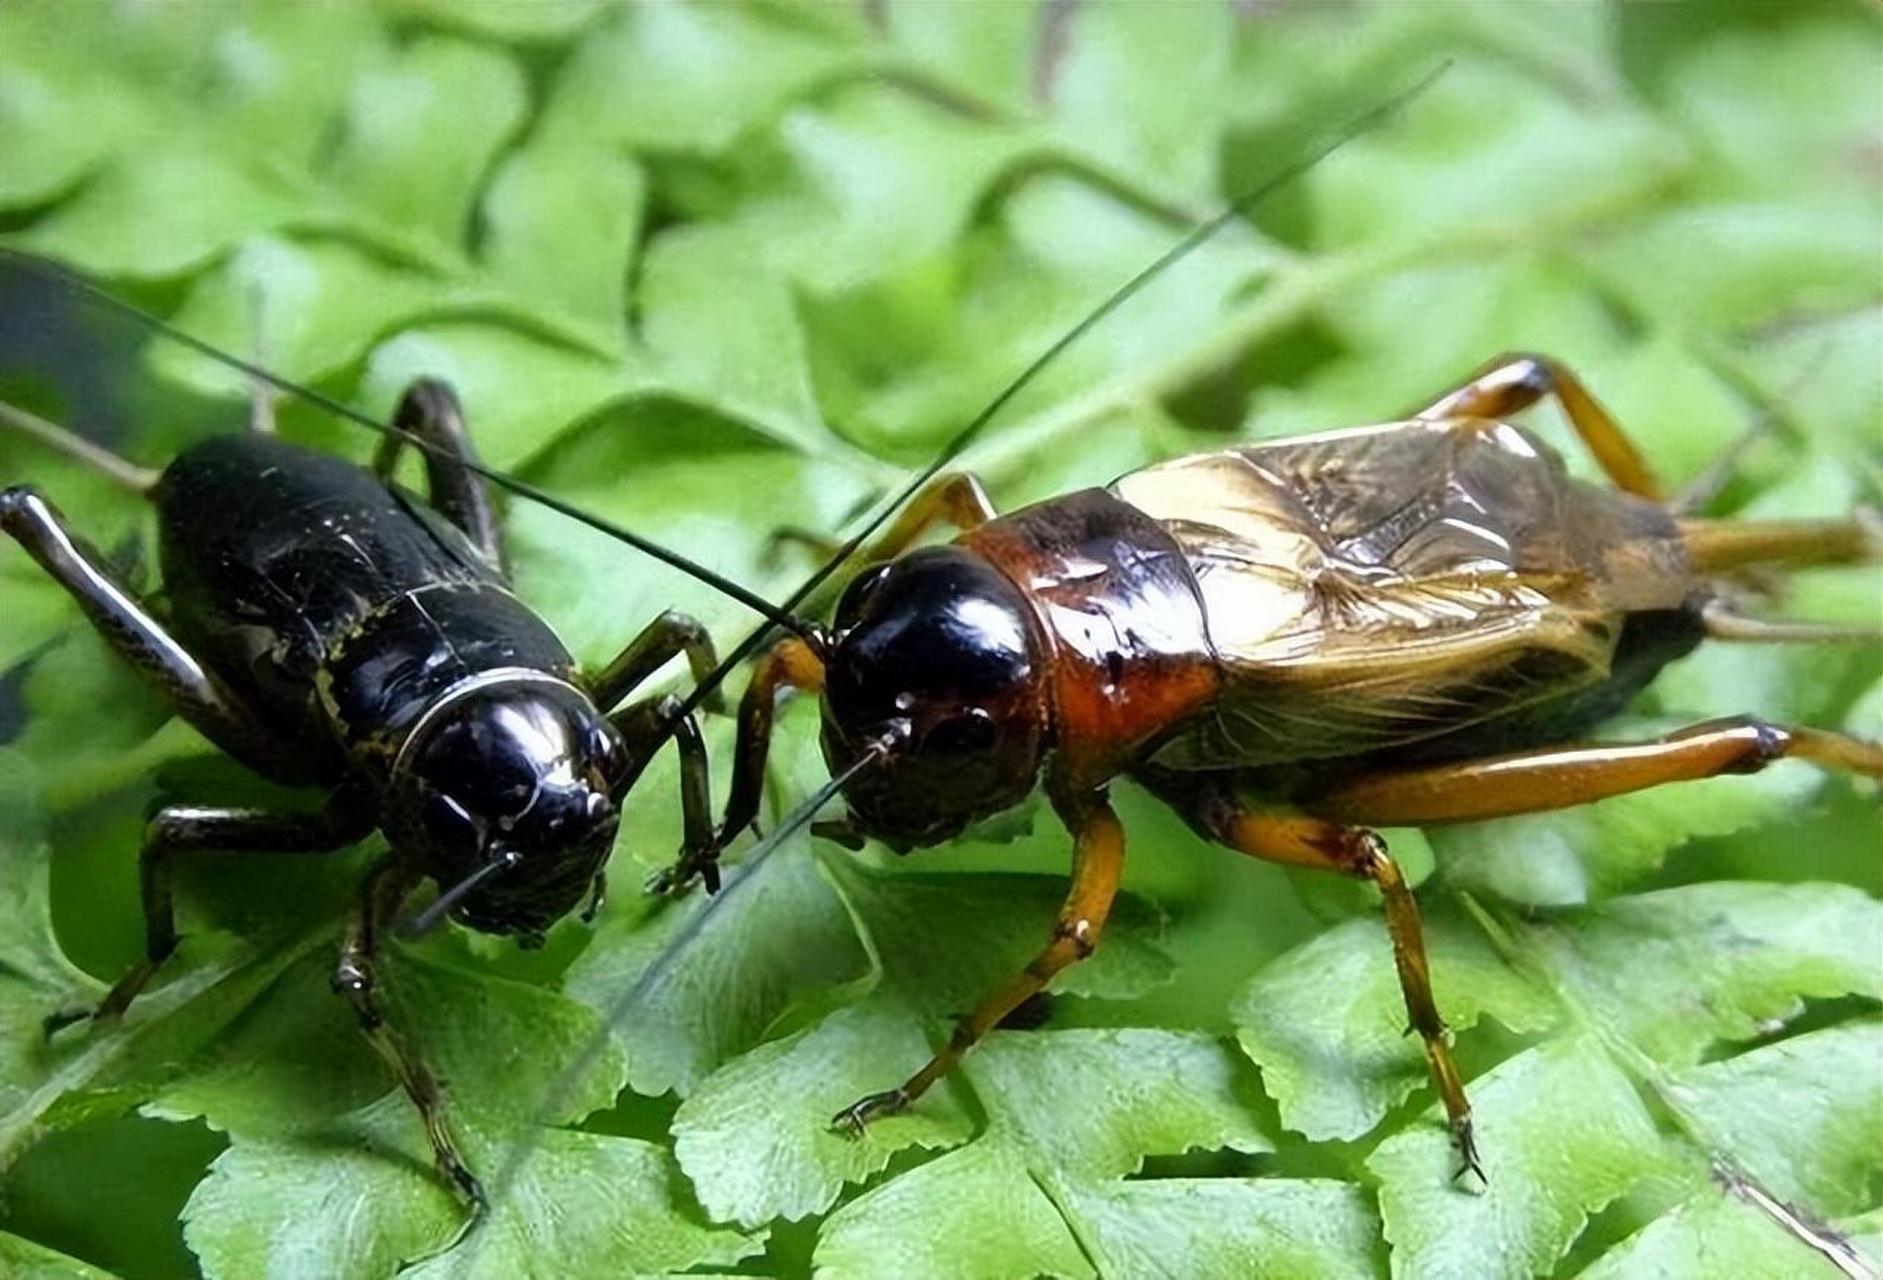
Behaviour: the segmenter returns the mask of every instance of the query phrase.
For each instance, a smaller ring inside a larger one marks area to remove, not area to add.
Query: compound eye
[[[838,603],[835,615],[836,625],[842,629],[855,622],[869,596],[890,572],[892,566],[887,562],[866,569],[848,584]]]

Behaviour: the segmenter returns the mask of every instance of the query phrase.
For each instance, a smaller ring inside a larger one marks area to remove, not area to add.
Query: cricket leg
[[[1841,520],[1733,520],[1682,517],[1675,522],[1678,534],[1697,575],[1710,576],[1764,564],[1829,565],[1875,560],[1883,553],[1883,531],[1874,518],[1861,515]]]
[[[1250,808],[1223,782],[1211,777],[1161,774],[1144,780],[1181,812],[1199,833],[1238,852],[1268,861],[1335,872],[1371,881],[1380,891],[1396,967],[1412,1030],[1420,1034],[1433,1083],[1444,1107],[1459,1158],[1458,1178],[1468,1172],[1484,1181],[1476,1149],[1469,1102],[1451,1052],[1448,1034],[1435,1004],[1419,908],[1401,870],[1379,835],[1360,826],[1301,814],[1264,812]]]
[[[644,766],[665,733],[671,733],[680,756],[681,800],[683,823],[683,845],[677,863],[657,874],[648,886],[649,893],[674,893],[697,876],[704,880],[709,892],[717,892],[719,881],[712,817],[708,758],[698,726],[691,714],[682,714],[683,702],[671,694],[633,705],[610,717],[626,742],[631,755]],[[632,777],[622,787],[632,787]]]
[[[1548,356],[1510,353],[1495,357],[1460,386],[1413,416],[1434,420],[1461,418],[1504,419],[1554,394],[1579,437],[1614,484],[1627,493],[1657,501],[1664,495],[1662,485],[1627,435],[1573,372]]]
[[[703,681],[718,663],[711,637],[694,617],[671,609],[657,617],[625,646],[622,651],[589,681],[590,692],[599,707],[606,711],[612,709],[677,654],[684,653],[694,681]],[[719,696],[717,690],[708,704],[717,710]]]
[[[1741,615],[1721,600],[1713,600],[1701,608],[1702,625],[1708,638],[1734,642],[1779,644],[1796,643],[1883,643],[1883,628],[1808,621],[1762,619]]]
[[[857,551],[855,559],[860,566],[890,559],[911,547],[925,532],[944,522],[964,532],[995,518],[998,514],[980,481],[972,473],[951,471],[938,474],[911,497],[893,522]],[[773,543],[791,543],[807,547],[823,558],[831,557],[844,544],[839,540],[797,528],[783,528],[773,534]]]
[[[841,1132],[859,1135],[872,1119],[903,1111],[937,1081],[953,1069],[969,1049],[1027,999],[1044,988],[1063,968],[1094,953],[1120,884],[1125,845],[1122,827],[1102,791],[1074,797],[1054,796],[1055,807],[1075,838],[1071,883],[1050,939],[1024,970],[983,1001],[957,1024],[946,1046],[898,1088],[865,1097],[834,1115],[831,1126]]]
[[[440,1173],[473,1207],[474,1214],[482,1215],[488,1204],[482,1187],[463,1159],[445,1121],[441,1093],[435,1075],[386,1022],[376,994],[377,943],[384,927],[420,878],[389,857],[374,867],[362,883],[358,908],[346,930],[332,979],[333,989],[352,1005],[363,1034],[391,1071],[421,1117]]]
[[[1755,772],[1782,758],[1798,758],[1828,768],[1883,779],[1883,746],[1827,730],[1778,727],[1746,716],[1704,722],[1644,743],[1578,744],[1418,768],[1380,771],[1309,793],[1301,803],[1315,812],[1345,822],[1391,826],[1478,820],[1570,807],[1673,782]]]
[[[825,681],[822,661],[805,641],[794,637],[777,642],[758,662],[738,709],[732,780],[725,815],[706,856],[695,867],[676,867],[655,879],[654,889],[671,894],[683,890],[696,873],[706,879],[710,887],[717,880],[716,855],[756,819],[761,804],[769,746],[779,695],[796,689],[819,694]]]
[[[148,610],[104,568],[103,558],[88,544],[67,529],[58,511],[28,487],[17,487],[0,492],[0,529],[14,538],[74,599],[98,632],[120,656],[165,690],[182,718],[238,760],[277,780],[298,781],[300,772],[287,750],[230,688],[186,650]]]
[[[141,896],[146,929],[146,953],[93,1009],[63,1010],[48,1017],[44,1024],[48,1036],[67,1025],[89,1018],[96,1025],[119,1018],[177,946],[172,887],[175,855],[189,851],[282,854],[332,853],[355,842],[372,829],[365,806],[353,803],[354,797],[338,796],[321,812],[300,814],[251,809],[172,806],[160,810],[147,826],[139,861]]]
[[[418,378],[400,399],[392,425],[426,443],[423,449],[429,499],[434,508],[465,533],[484,559],[501,573],[508,574],[501,522],[483,478],[463,465],[478,462],[459,399],[449,385],[439,379]],[[372,466],[381,479],[390,476],[409,441],[396,434],[383,437]]]

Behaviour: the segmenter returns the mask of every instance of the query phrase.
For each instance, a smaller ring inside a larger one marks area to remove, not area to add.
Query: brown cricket
[[[1468,1100],[1434,1002],[1417,902],[1375,828],[1471,821],[1571,806],[1681,780],[1757,770],[1784,757],[1883,778],[1883,747],[1834,732],[1739,717],[1709,721],[1645,742],[1587,740],[1667,664],[1711,637],[1735,640],[1851,639],[1848,629],[1755,620],[1729,608],[1737,570],[1861,560],[1878,545],[1861,520],[1737,521],[1694,518],[1668,499],[1635,446],[1576,377],[1548,357],[1505,356],[1407,420],[1190,455],[1001,516],[969,474],[939,474],[868,549],[869,566],[844,591],[828,634],[786,638],[763,655],[740,708],[732,794],[715,846],[721,850],[756,817],[776,700],[790,688],[822,694],[822,748],[850,810],[842,827],[904,851],[945,841],[1043,786],[1074,842],[1070,890],[1050,938],[1030,964],[960,1021],[947,1045],[902,1084],[846,1107],[833,1122],[849,1130],[910,1105],[1020,1003],[1097,946],[1120,881],[1126,839],[1106,794],[1113,779],[1129,776],[1171,805],[1204,837],[1252,857],[1361,877],[1379,886],[1412,1027],[1419,1033],[1465,1169],[1479,1174]],[[1575,480],[1549,445],[1506,418],[1553,394],[1610,483]],[[683,859],[666,878],[670,889],[712,870],[708,861]],[[941,520],[962,531],[948,544],[909,549]]]

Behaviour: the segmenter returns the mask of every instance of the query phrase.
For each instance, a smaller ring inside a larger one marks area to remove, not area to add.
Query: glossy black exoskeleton
[[[170,887],[173,855],[186,851],[309,853],[341,849],[379,828],[390,849],[366,876],[333,981],[423,1117],[441,1171],[476,1204],[483,1196],[443,1122],[438,1087],[426,1064],[386,1026],[374,994],[375,942],[402,902],[428,877],[444,891],[438,903],[465,926],[530,942],[600,888],[623,797],[668,732],[682,750],[687,841],[695,849],[710,843],[705,757],[696,727],[668,696],[615,707],[674,655],[684,652],[697,675],[713,666],[710,643],[696,621],[664,613],[597,674],[585,675],[555,634],[509,591],[497,514],[478,474],[456,398],[444,384],[421,380],[402,399],[396,426],[425,445],[429,506],[388,481],[403,439],[388,436],[372,471],[257,433],[199,443],[155,475],[106,459],[102,464],[154,502],[165,603],[161,613],[126,590],[44,499],[25,486],[0,492],[0,525],[67,589],[114,649],[166,689],[180,715],[237,760],[278,783],[326,789],[330,800],[315,813],[169,806],[150,821],[140,860],[147,933],[146,956],[91,1010],[54,1014],[48,1027],[119,1016],[176,946]],[[49,439],[50,425],[3,405],[0,420]]]

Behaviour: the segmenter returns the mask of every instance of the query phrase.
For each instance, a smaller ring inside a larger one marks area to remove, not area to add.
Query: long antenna
[[[1041,352],[944,445],[938,454],[859,530],[849,538],[778,607],[789,614],[831,577],[896,511],[977,438],[999,412],[1072,345],[1161,274],[1273,194],[1352,141],[1374,129],[1437,81],[1451,66],[1447,59],[1408,86],[1358,115],[1332,135],[1233,200],[1213,217],[1197,225],[1155,260],[1147,264]],[[690,693],[675,713],[676,717],[695,711],[717,689],[734,669],[760,647],[771,633],[767,626],[750,633]]]
[[[396,438],[430,455],[454,462],[490,482],[606,534],[690,576],[754,610],[774,625],[807,637],[815,630],[785,609],[773,605],[761,595],[675,551],[593,513],[588,512],[522,479],[461,457],[412,432],[378,420],[318,390],[283,377],[254,362],[229,353],[53,263],[0,246],[0,259],[13,262],[56,284],[136,320],[162,336],[244,374],[253,381],[302,398],[337,417],[384,436]]]
[[[1378,126],[1384,119],[1433,84],[1450,65],[1448,61],[1356,118],[1324,144],[1308,152],[1230,203],[1222,212],[1191,231],[1168,251],[1132,277],[1068,332],[1046,348],[944,447],[939,455],[779,607],[791,611],[821,585],[906,500],[931,479],[984,429],[990,420],[1064,350],[1157,276],[1239,216],[1358,136]],[[553,1114],[602,1053],[616,1027],[643,997],[664,957],[697,934],[713,911],[752,880],[752,872],[862,770],[894,745],[884,742],[875,744],[799,806],[742,861],[742,873],[711,898],[635,984],[603,1012],[603,1024],[545,1100],[541,1113]],[[753,631],[716,667],[703,678],[661,730],[664,738],[686,713],[696,709],[769,635],[769,627]],[[534,1148],[526,1138],[517,1142],[492,1186],[493,1202],[514,1182]],[[481,1245],[476,1237],[465,1242],[457,1264],[467,1268]]]
[[[1281,188],[1350,142],[1373,129],[1432,84],[1450,67],[1446,60],[1409,86],[1359,115],[1321,145],[1306,152],[1187,233],[1166,252],[1138,272],[1032,360],[975,415],[916,476],[780,605],[683,555],[507,473],[466,460],[409,431],[378,420],[319,391],[221,349],[53,263],[1,246],[0,257],[145,324],[156,332],[258,382],[299,397],[336,416],[384,436],[395,437],[428,454],[456,462],[475,475],[625,543],[719,591],[765,617],[769,625],[752,632],[697,684],[668,723],[699,708],[767,638],[775,625],[819,646],[820,630],[793,611],[834,573],[910,498],[979,436],[996,415],[1067,349],[1171,266]]]

